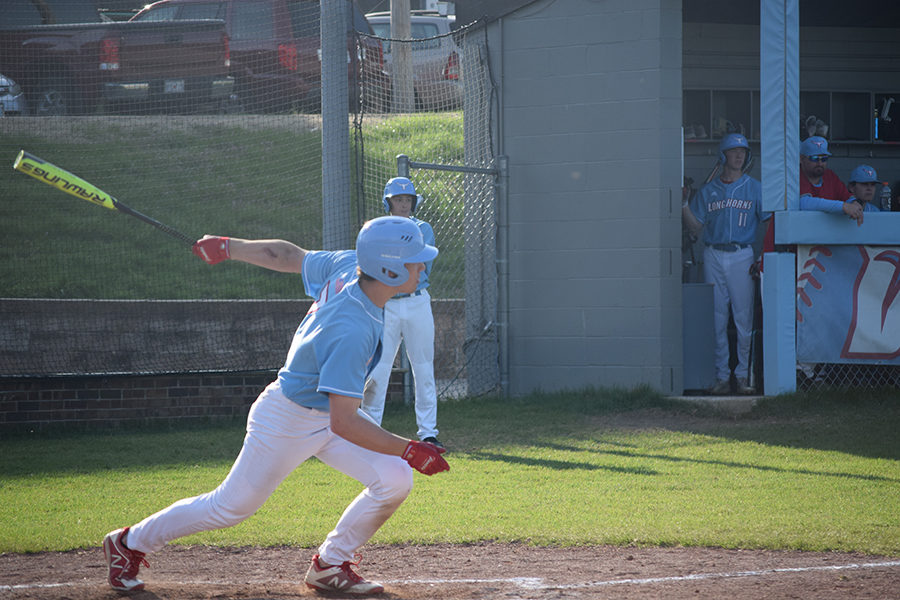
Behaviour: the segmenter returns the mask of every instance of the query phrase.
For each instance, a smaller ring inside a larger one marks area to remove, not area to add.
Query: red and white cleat
[[[144,553],[127,548],[122,541],[130,528],[125,528],[116,530],[106,535],[103,542],[103,547],[109,569],[108,580],[111,587],[119,591],[138,591],[144,589],[144,582],[137,578],[138,573],[141,565],[149,567],[149,563],[146,561]]]
[[[358,561],[354,563],[347,561],[339,565],[326,565],[319,562],[319,556],[317,553],[313,558],[305,577],[305,584],[314,590],[326,592],[338,592],[357,595],[374,595],[382,593],[384,589],[381,584],[365,580],[353,570],[352,566],[358,565]]]

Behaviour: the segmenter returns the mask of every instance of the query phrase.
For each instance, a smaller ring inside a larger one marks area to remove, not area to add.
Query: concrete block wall
[[[0,377],[205,372],[242,372],[276,370],[283,364],[293,333],[312,301],[303,300],[143,301],[17,299],[0,299]],[[463,363],[461,323],[465,314],[464,300],[434,300],[432,304],[435,323],[435,368],[438,378],[457,372]]]
[[[538,1],[514,11],[488,27],[493,68],[500,82],[502,126],[499,152],[509,157],[510,173],[509,213],[510,391],[514,396],[532,391],[597,386],[632,386],[646,384],[665,393],[681,392],[681,197],[681,3],[661,0],[647,2],[574,0],[565,2]]]

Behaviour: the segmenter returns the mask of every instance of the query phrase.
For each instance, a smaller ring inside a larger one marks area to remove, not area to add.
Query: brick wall
[[[21,378],[0,378],[0,434],[80,430],[107,430],[191,423],[205,423],[245,418],[250,406],[264,387],[274,380],[276,373],[272,371],[224,374],[196,374],[153,376],[108,376]],[[394,373],[389,388],[387,402],[402,401],[402,375]]]
[[[275,377],[273,372],[220,375],[123,376],[32,378],[13,380],[0,380],[0,433],[74,429],[112,429],[191,422],[205,422],[244,417],[256,395]]]
[[[99,429],[244,418],[257,394],[272,380],[283,361],[293,331],[308,306],[308,301],[121,301],[0,299],[0,434],[46,430]],[[439,378],[458,372],[462,362],[464,302],[460,300],[433,300],[436,333],[435,372]],[[394,372],[389,386],[387,402],[403,401],[402,373]],[[172,375],[133,375],[129,373],[187,373]]]

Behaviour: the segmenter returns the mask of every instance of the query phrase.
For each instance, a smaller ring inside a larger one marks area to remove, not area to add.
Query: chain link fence
[[[485,30],[466,27],[452,33],[410,41],[377,37],[392,57],[404,54],[410,59],[412,79],[404,85],[395,81],[391,95],[363,102],[363,110],[355,126],[356,147],[360,150],[357,159],[362,171],[360,196],[372,199],[362,207],[362,220],[385,214],[381,196],[386,180],[398,175],[409,176],[423,200],[415,216],[432,224],[440,254],[433,267],[429,288],[437,321],[435,371],[437,390],[439,398],[480,395],[499,389],[499,346],[497,324],[497,272],[496,268],[497,180],[499,174],[493,154],[490,117],[493,86],[488,69]],[[403,369],[405,356],[401,350],[394,365]],[[363,90],[379,90],[361,77]],[[376,112],[373,107],[392,107],[393,113]]]
[[[0,261],[4,291],[0,300],[0,377],[32,376],[233,372],[279,369],[296,326],[309,306],[299,278],[231,261],[210,267],[192,255],[188,246],[139,221],[70,196],[11,169],[21,149],[82,177],[130,207],[196,239],[208,234],[248,238],[283,238],[309,249],[322,248],[323,203],[345,202],[350,204],[350,240],[365,220],[383,214],[381,195],[386,180],[397,174],[397,155],[442,165],[493,168],[489,120],[492,84],[486,67],[485,35],[464,27],[454,34],[405,44],[424,46],[441,67],[433,87],[421,86],[410,112],[392,112],[393,98],[381,52],[382,40],[373,37],[355,9],[348,26],[349,130],[351,137],[351,198],[332,198],[322,184],[322,117],[316,102],[321,88],[315,45],[287,44],[276,54],[270,76],[255,81],[235,79],[236,95],[227,102],[175,102],[180,88],[172,82],[171,102],[34,104],[0,118],[0,216],[6,226]],[[496,278],[493,252],[495,208],[494,177],[484,174],[418,170],[410,174],[426,199],[418,216],[433,224],[441,251],[430,287],[441,326],[436,342],[438,389],[442,397],[481,393],[496,388]],[[247,59],[245,52],[270,34],[276,14],[264,11],[247,15],[230,41],[232,65]],[[318,2],[293,2],[292,25],[298,40],[318,37]],[[76,98],[80,82],[57,77],[51,99]],[[38,90],[25,86],[26,99],[40,97]],[[130,55],[121,48],[122,70]],[[205,10],[228,2],[201,4]],[[51,8],[69,0],[52,0]]]
[[[900,388],[900,367],[891,365],[846,364],[834,363],[821,363],[819,364],[802,364],[798,366],[797,375],[797,389],[803,391],[831,389],[861,389]]]

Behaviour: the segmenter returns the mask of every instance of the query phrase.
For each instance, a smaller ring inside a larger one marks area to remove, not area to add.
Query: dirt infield
[[[384,582],[386,590],[379,598],[394,599],[465,600],[642,599],[762,600],[798,598],[821,600],[900,599],[900,559],[850,554],[732,550],[701,548],[629,548],[603,547],[549,548],[491,543],[478,545],[392,546],[365,546],[360,571],[368,578]],[[224,548],[172,546],[149,557],[151,568],[141,570],[147,590],[127,595],[136,600],[175,600],[224,599],[273,600],[317,597],[301,583],[313,548]],[[105,561],[99,548],[61,553],[0,554],[0,598],[48,600],[116,599],[120,595],[107,587]]]

